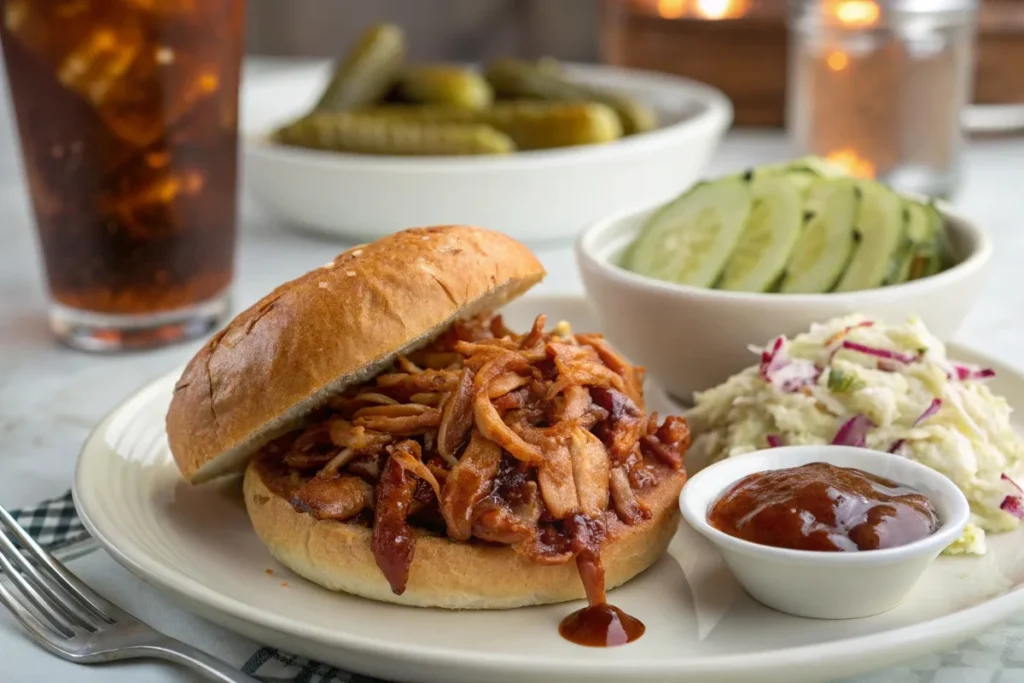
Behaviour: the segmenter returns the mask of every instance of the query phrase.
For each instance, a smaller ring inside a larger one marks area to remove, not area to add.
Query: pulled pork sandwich
[[[321,586],[387,602],[450,608],[504,608],[585,598],[603,604],[605,589],[628,581],[662,555],[679,522],[676,499],[686,477],[681,462],[690,437],[683,418],[647,416],[642,389],[643,371],[622,359],[599,334],[581,334],[560,323],[549,330],[543,315],[524,333],[513,332],[491,311],[539,281],[545,272],[530,251],[510,238],[477,228],[451,226],[408,230],[345,252],[327,265],[282,286],[236,318],[195,356],[177,384],[166,422],[171,449],[183,476],[194,484],[244,469],[244,500],[256,532],[280,562]]]

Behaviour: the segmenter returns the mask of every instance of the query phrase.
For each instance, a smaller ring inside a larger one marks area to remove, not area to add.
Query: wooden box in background
[[[787,70],[787,16],[785,0],[603,0],[600,4],[601,49],[604,60],[615,65],[675,73],[714,85],[723,91],[734,102],[736,126],[779,126],[784,125]]]
[[[982,0],[978,21],[978,42],[974,100],[976,104],[996,105],[1015,104],[1024,105],[1024,0]]]

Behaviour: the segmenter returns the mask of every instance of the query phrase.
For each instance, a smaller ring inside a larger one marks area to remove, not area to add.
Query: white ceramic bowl
[[[891,454],[846,446],[796,446],[769,449],[723,460],[702,470],[686,483],[680,497],[681,512],[689,525],[713,542],[739,582],[752,597],[771,608],[798,616],[826,619],[841,619],[871,616],[894,608],[907,596],[936,556],[960,535],[971,513],[965,496],[947,477],[919,463]],[[843,467],[853,467],[910,486],[927,496],[939,514],[942,524],[937,531],[924,539],[900,547],[862,552],[820,552],[786,549],[756,544],[727,534],[711,526],[706,520],[708,509],[727,488],[744,477],[757,472],[792,467],[820,461]]]
[[[979,294],[992,249],[988,236],[969,220],[940,203],[956,265],[936,275],[900,285],[847,293],[811,294],[738,293],[674,284],[636,274],[618,266],[622,254],[657,207],[618,215],[595,223],[579,237],[576,247],[577,260],[589,299],[593,302],[611,341],[633,361],[645,366],[668,392],[687,403],[694,392],[716,386],[755,361],[747,346],[767,344],[778,335],[792,336],[807,330],[811,324],[856,312],[888,322],[901,322],[916,314],[939,339],[948,340],[954,335]]]
[[[480,157],[392,157],[329,153],[268,143],[266,134],[308,109],[327,80],[327,67],[296,69],[254,77],[246,82],[244,101],[245,178],[253,197],[284,223],[354,240],[372,240],[410,226],[458,223],[482,225],[530,242],[571,238],[587,225],[607,214],[664,200],[697,179],[733,118],[730,101],[715,88],[676,76],[598,66],[570,66],[570,72],[581,81],[628,92],[654,105],[663,124],[659,129],[608,144],[523,152],[506,156]]]

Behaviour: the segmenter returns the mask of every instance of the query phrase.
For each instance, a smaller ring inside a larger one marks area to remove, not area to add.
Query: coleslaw
[[[960,539],[945,551],[951,554],[985,554],[985,533],[1017,529],[1024,514],[1024,441],[1012,430],[1008,402],[992,393],[984,381],[996,374],[991,370],[948,360],[944,345],[915,317],[900,325],[887,325],[856,314],[818,325],[790,340],[780,336],[763,349],[751,347],[761,360],[720,385],[696,395],[695,407],[686,414],[696,436],[688,460],[701,464],[773,446],[832,443],[865,447],[912,459],[945,474],[964,492],[971,506],[972,518]]]

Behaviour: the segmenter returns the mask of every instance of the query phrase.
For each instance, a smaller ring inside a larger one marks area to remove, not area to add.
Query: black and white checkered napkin
[[[86,539],[89,535],[78,516],[72,500],[71,491],[62,496],[44,501],[35,506],[14,510],[10,512],[17,522],[41,545],[48,550],[52,551]]]
[[[242,671],[266,681],[280,683],[384,683],[384,681],[342,671],[336,668],[282,652],[275,648],[263,647],[252,654],[242,667]],[[46,549],[53,552],[88,539],[89,535],[76,512],[70,491],[62,496],[43,501],[37,505],[11,511],[12,515],[21,526]]]

